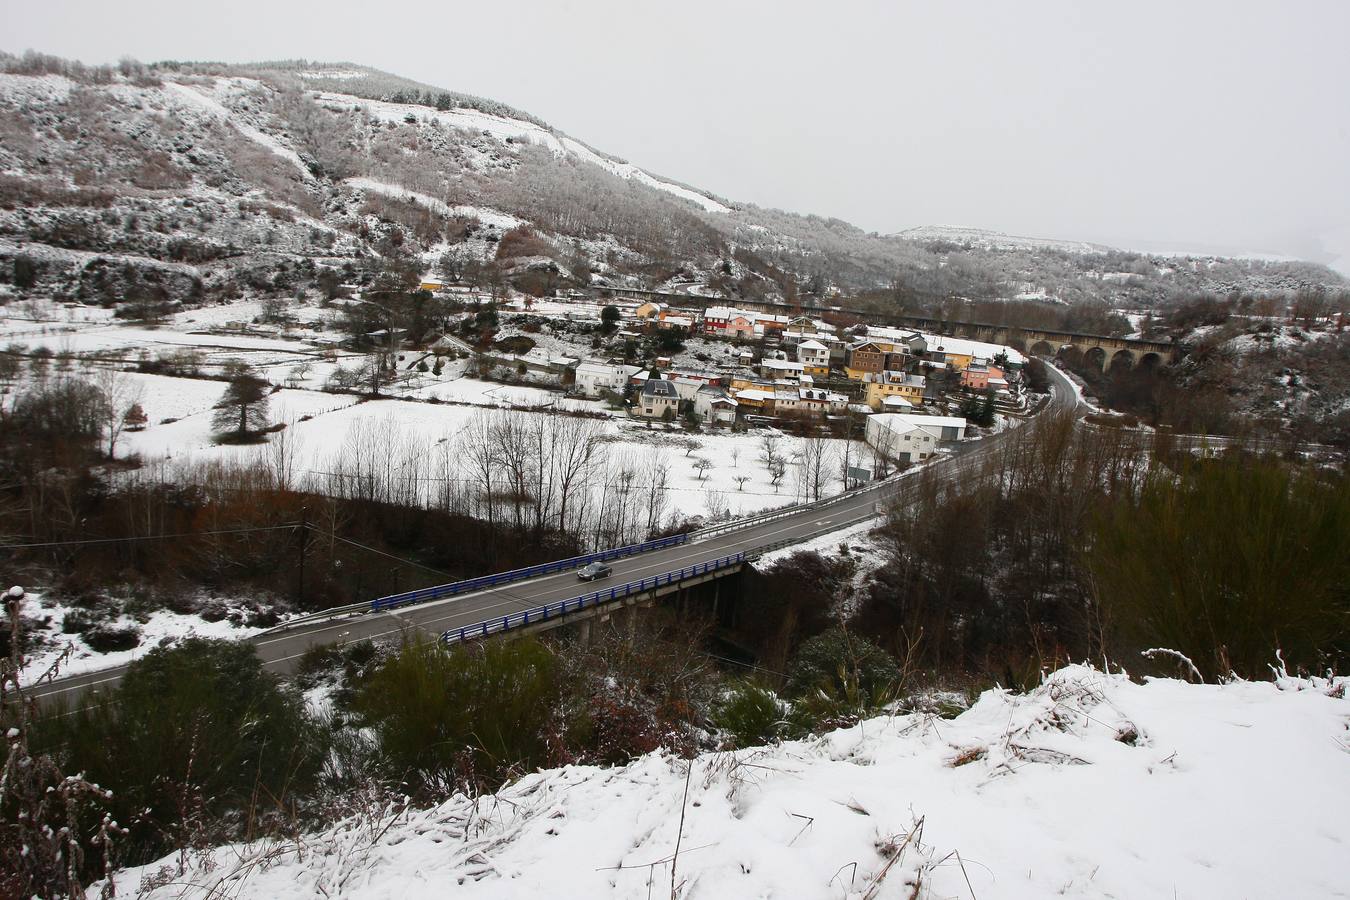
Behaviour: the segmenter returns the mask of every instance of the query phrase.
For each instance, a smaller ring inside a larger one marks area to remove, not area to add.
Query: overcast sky
[[[120,58],[250,61],[293,57],[363,63],[430,83],[506,101],[599,148],[667,176],[736,200],[839,217],[881,233],[934,223],[971,225],[1030,235],[1097,240],[1145,249],[1261,250],[1350,263],[1350,3],[1345,0],[1133,2],[807,2],[528,0],[333,2],[81,2],[0,0],[0,47],[15,53],[30,48],[96,63]]]

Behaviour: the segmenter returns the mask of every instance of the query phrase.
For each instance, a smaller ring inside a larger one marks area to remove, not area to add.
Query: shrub
[[[134,649],[140,642],[140,630],[133,626],[120,627],[108,625],[103,625],[90,628],[83,632],[83,639],[86,645],[96,652],[104,653]]]
[[[385,661],[362,688],[354,704],[359,717],[374,730],[385,775],[404,781],[414,790],[440,796],[459,788],[494,788],[515,773],[543,766],[549,761],[549,734],[560,695],[557,658],[536,640],[498,640],[480,646],[447,648],[420,640],[409,642]]]
[[[305,792],[312,784],[324,754],[320,733],[306,717],[299,695],[283,689],[246,643],[189,638],[169,648],[156,648],[130,668],[108,703],[42,721],[40,735],[49,746],[64,746],[65,764],[114,792],[109,808],[116,820],[129,828],[130,863],[149,861],[173,847],[240,836],[240,826],[253,825],[269,811],[290,817],[292,794]]]
[[[842,628],[833,628],[803,643],[788,672],[787,693],[799,697],[823,690],[834,695],[856,690],[868,694],[898,684],[901,672],[894,659],[877,645]]]
[[[782,737],[787,726],[786,717],[787,707],[773,691],[749,681],[734,684],[714,707],[711,720],[720,733],[723,745],[729,750],[768,744]]]

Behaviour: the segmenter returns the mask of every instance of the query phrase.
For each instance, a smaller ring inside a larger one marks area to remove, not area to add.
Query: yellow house
[[[944,359],[950,368],[960,371],[965,370],[972,362],[974,358],[973,354],[969,352],[948,351],[939,346],[937,351],[943,354]]]
[[[444,284],[441,280],[437,279],[424,277],[420,283],[420,290],[431,292],[437,292],[443,290]]]
[[[773,387],[772,381],[754,376],[743,374],[732,374],[730,382],[730,387],[733,392],[750,389],[756,389],[765,388],[771,391]]]
[[[660,319],[663,309],[662,305],[651,301],[647,301],[638,306],[634,312],[635,316],[640,319]]]
[[[874,410],[881,410],[886,398],[890,396],[899,396],[917,406],[922,404],[926,380],[923,376],[891,371],[886,371],[866,378],[864,399],[867,405]]]

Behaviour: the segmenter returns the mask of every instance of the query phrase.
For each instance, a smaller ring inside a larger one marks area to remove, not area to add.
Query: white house
[[[940,429],[918,425],[908,421],[925,417],[897,414],[879,414],[867,417],[866,441],[879,454],[897,462],[917,462],[926,459],[937,451],[941,438]]]
[[[764,377],[779,380],[797,381],[804,372],[804,365],[799,362],[766,358],[761,360],[759,366],[760,372]]]
[[[912,426],[926,429],[941,441],[959,440],[965,437],[966,419],[959,417],[936,416],[908,413],[882,413],[868,417],[868,426],[869,441],[874,428],[883,428],[900,429]]]
[[[578,365],[575,371],[575,387],[578,392],[589,397],[599,397],[604,390],[622,394],[625,386],[630,378],[636,373],[641,371],[640,367],[628,365],[614,365],[606,363],[587,361]]]
[[[708,425],[731,424],[735,422],[738,403],[721,388],[705,385],[698,390],[693,399],[695,413]]]
[[[797,347],[797,361],[809,370],[816,369],[828,369],[830,365],[830,351],[827,345],[813,339],[802,341]]]

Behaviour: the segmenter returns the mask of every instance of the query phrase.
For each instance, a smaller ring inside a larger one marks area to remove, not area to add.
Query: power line
[[[73,540],[0,545],[0,550],[33,549],[55,547],[158,540],[247,533],[292,529],[300,527],[298,522],[282,525],[205,531],[188,533]]]
[[[448,573],[410,560],[404,559],[353,540],[323,530],[312,524],[306,523],[302,526],[325,538],[334,539],[402,563],[414,566],[447,578],[453,579],[456,577]]]

